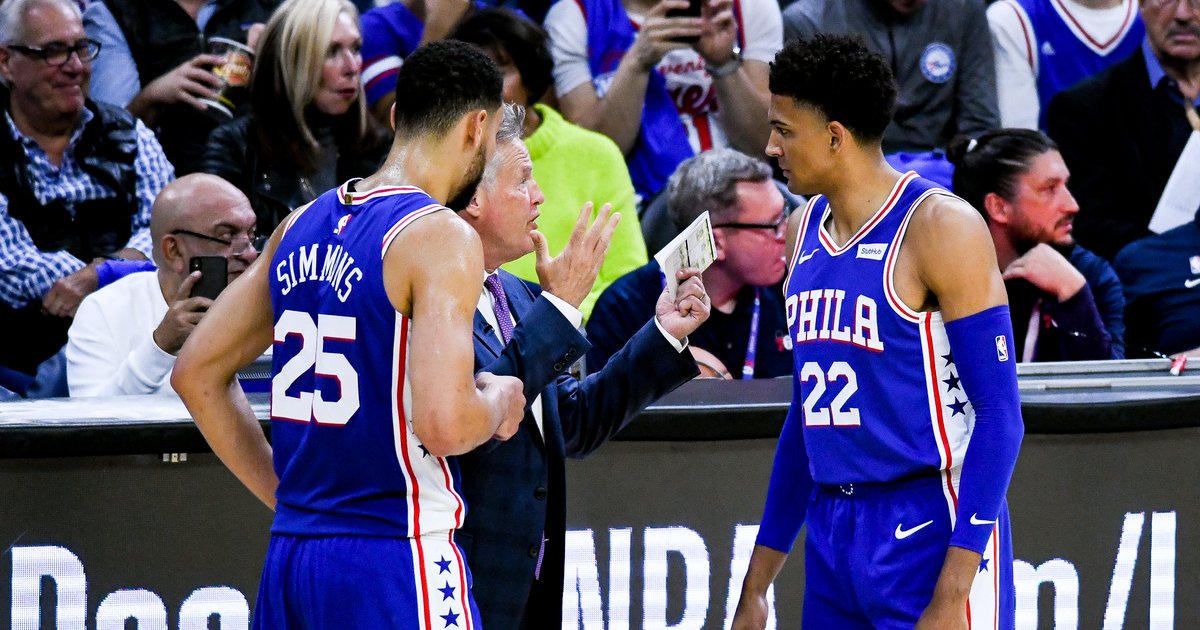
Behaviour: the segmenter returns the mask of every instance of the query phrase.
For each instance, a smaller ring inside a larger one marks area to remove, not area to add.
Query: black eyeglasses
[[[89,62],[97,57],[102,47],[100,42],[89,38],[81,40],[72,45],[54,43],[41,47],[34,47],[11,44],[6,47],[29,56],[38,58],[52,66],[61,66],[66,64],[74,52],[82,62]]]
[[[711,227],[716,228],[749,229],[760,229],[771,230],[774,237],[778,238],[784,235],[786,228],[787,217],[783,215],[775,223],[751,223],[733,222],[716,224]]]
[[[245,232],[234,235],[232,239],[226,239],[203,234],[184,229],[177,229],[170,232],[171,235],[185,235],[217,243],[229,248],[232,255],[239,255],[250,249],[260,252],[267,239],[263,236],[256,236],[252,233]]]

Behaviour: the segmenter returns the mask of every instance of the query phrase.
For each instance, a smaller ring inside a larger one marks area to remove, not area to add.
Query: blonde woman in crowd
[[[361,38],[357,10],[346,0],[287,0],[275,11],[260,37],[250,89],[250,114],[218,127],[211,136],[204,160],[204,170],[228,179],[248,196],[258,217],[258,233],[268,235],[287,213],[344,181],[374,172],[388,150],[387,134],[373,124],[366,113],[361,83]]]

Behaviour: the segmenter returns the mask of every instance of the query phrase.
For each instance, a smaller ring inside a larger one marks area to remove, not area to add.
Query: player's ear
[[[829,146],[831,152],[837,152],[844,146],[849,132],[847,128],[839,122],[835,121],[831,121],[827,126],[827,131],[830,135]]]
[[[480,109],[472,112],[467,115],[467,144],[472,152],[473,152],[486,142],[485,134],[488,128],[488,111],[485,109]]]

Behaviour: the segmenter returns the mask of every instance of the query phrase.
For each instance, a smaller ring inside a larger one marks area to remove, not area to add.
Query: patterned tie
[[[513,330],[513,319],[510,312],[505,293],[498,272],[486,277],[484,285],[494,298],[494,311],[503,342],[507,345],[512,338]]]

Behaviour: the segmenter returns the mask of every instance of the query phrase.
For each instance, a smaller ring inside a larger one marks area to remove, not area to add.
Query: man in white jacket
[[[80,305],[71,328],[66,350],[68,382],[71,396],[108,396],[172,392],[169,380],[176,354],[213,301],[190,293],[202,274],[190,271],[189,262],[195,256],[221,256],[227,259],[227,282],[233,282],[258,256],[253,240],[257,221],[246,195],[220,177],[204,174],[191,174],[169,183],[154,200],[150,227],[157,271],[133,273],[88,296]]]

